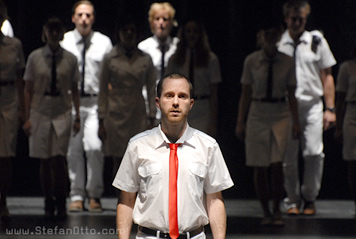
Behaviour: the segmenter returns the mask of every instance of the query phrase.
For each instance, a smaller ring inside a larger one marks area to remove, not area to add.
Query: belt
[[[0,86],[12,86],[16,83],[14,81],[0,81]]]
[[[158,231],[159,233],[159,238],[165,238],[170,239],[169,233],[167,233],[157,230],[155,230],[148,228],[140,226],[137,228],[142,232],[149,235],[156,236],[158,235]],[[189,233],[189,237],[191,238],[199,234],[204,231],[203,227],[202,226],[190,232]],[[181,235],[176,239],[187,239],[187,233],[183,234],[179,234]]]
[[[208,99],[211,97],[208,95],[204,95],[200,96],[194,96],[193,99],[195,100],[199,100]]]
[[[84,97],[97,97],[97,94],[93,94],[81,93],[81,95],[79,96]]]
[[[284,97],[280,98],[276,98],[266,99],[268,98],[256,99],[254,98],[251,100],[259,102],[272,103],[277,103],[286,102],[286,98]]]

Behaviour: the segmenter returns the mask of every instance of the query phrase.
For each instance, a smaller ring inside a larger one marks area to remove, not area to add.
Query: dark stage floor
[[[323,238],[356,238],[356,221],[354,214],[353,202],[346,200],[321,200],[316,202],[317,210],[317,215],[311,217],[306,216],[290,217],[285,216],[285,225],[283,228],[269,227],[260,227],[260,221],[262,216],[259,203],[255,200],[226,200],[226,209],[228,217],[228,221],[227,238],[259,238],[263,239],[276,238],[289,238],[293,239],[300,238],[306,239]],[[85,211],[81,213],[69,213],[68,218],[64,221],[47,221],[43,219],[43,202],[42,198],[34,197],[12,197],[8,199],[9,209],[12,215],[12,221],[7,224],[1,223],[0,238],[4,239],[15,238],[28,238],[33,239],[52,238],[77,239],[86,238],[91,239],[116,238],[115,231],[115,220],[116,198],[105,198],[101,200],[105,211],[101,213],[92,213]],[[209,228],[207,228],[208,234],[208,238],[212,238],[209,232]],[[131,237],[134,238],[134,231]]]

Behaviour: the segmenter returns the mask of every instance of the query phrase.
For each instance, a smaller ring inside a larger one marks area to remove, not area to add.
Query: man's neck
[[[168,36],[164,37],[157,37],[157,39],[158,39],[160,44],[165,44],[168,38]]]
[[[299,41],[300,37],[303,35],[304,31],[303,32],[296,34],[292,34],[294,33],[289,32],[290,37],[292,38],[295,43]]]
[[[174,124],[169,123],[167,124],[162,121],[161,124],[161,129],[171,143],[174,143],[178,141],[178,140],[183,134],[187,126],[187,122],[184,123]]]
[[[91,34],[92,30],[88,31],[81,31],[78,29],[77,29],[80,35],[85,39]]]

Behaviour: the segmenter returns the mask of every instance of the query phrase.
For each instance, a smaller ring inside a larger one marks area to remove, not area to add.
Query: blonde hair
[[[170,19],[173,23],[174,26],[174,24],[175,10],[172,5],[168,2],[165,2],[161,3],[154,3],[152,4],[148,13],[148,20],[151,26],[151,25],[154,19],[155,14],[159,11],[161,10],[165,10],[168,12]],[[152,26],[151,28],[152,33],[153,31]]]
[[[309,2],[305,0],[290,0],[284,4],[283,7],[283,11],[284,17],[288,17],[291,9],[292,10],[298,11],[302,9],[305,9],[307,16],[310,14],[311,10],[311,8]]]

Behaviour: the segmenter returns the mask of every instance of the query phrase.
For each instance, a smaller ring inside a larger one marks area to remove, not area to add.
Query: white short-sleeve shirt
[[[160,78],[161,70],[161,66],[162,54],[160,46],[160,43],[157,37],[155,35],[153,36],[148,38],[144,40],[138,44],[138,48],[144,52],[148,53],[151,56],[153,63],[157,70],[158,75],[157,76],[158,80]],[[170,37],[169,36],[164,44],[166,48],[165,51],[164,59],[164,63],[165,67],[167,67],[169,59],[175,52],[177,47],[177,43],[179,42],[178,38],[174,37],[174,38]]]
[[[85,79],[84,92],[88,94],[99,94],[99,73],[101,65],[104,55],[110,52],[112,48],[112,44],[110,38],[98,32],[93,31],[86,40],[87,48],[85,56]],[[84,45],[83,38],[77,29],[72,30],[64,34],[64,38],[61,44],[62,47],[76,56],[78,61],[79,72],[82,73],[82,53]]]
[[[297,47],[295,56],[296,72],[297,83],[296,96],[299,99],[307,101],[318,99],[323,95],[323,88],[320,76],[321,76],[321,70],[331,67],[337,63],[332,53],[326,40],[320,31],[305,31],[300,38],[300,43]],[[292,57],[294,54],[294,41],[290,36],[288,30],[283,33],[281,40],[278,44],[278,50]],[[313,40],[317,46],[315,52],[312,49]]]
[[[135,223],[142,226],[167,232],[169,231],[168,214],[169,162],[170,149],[168,140],[159,127],[151,129],[137,135],[130,140],[128,147],[113,183],[114,186],[124,191],[131,192],[137,192],[137,197],[133,212],[133,219]],[[209,223],[207,212],[204,203],[205,194],[218,192],[233,186],[233,182],[231,178],[218,144],[213,138],[188,126],[182,136],[176,143],[181,143],[177,151],[179,163],[178,180],[178,226],[181,233],[196,229]]]

